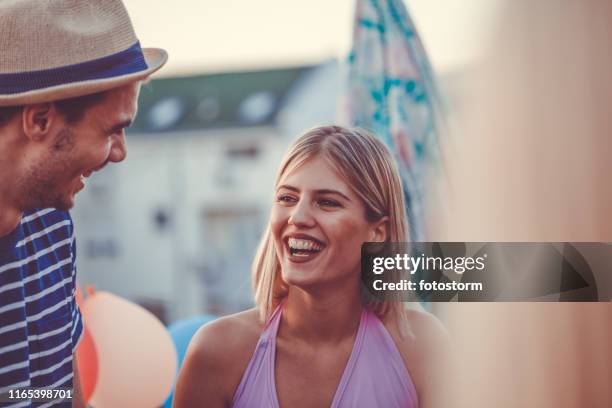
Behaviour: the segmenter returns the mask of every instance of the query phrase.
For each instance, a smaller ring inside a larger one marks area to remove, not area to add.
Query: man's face
[[[62,115],[56,113],[54,129],[47,146],[37,159],[27,170],[20,185],[24,199],[23,208],[27,209],[53,207],[62,210],[73,208],[75,196],[85,185],[85,179],[111,162],[120,162],[125,159],[127,153],[124,130],[133,122],[137,109],[137,100],[141,84],[137,83],[118,88],[108,92],[103,101],[88,109],[80,122],[71,125],[66,122]]]

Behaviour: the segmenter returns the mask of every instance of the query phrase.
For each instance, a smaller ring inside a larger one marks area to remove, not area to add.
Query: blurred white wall
[[[250,303],[249,265],[262,228],[271,202],[274,173],[286,144],[274,128],[264,127],[155,135],[136,135],[129,139],[129,159],[119,165],[111,166],[91,179],[90,185],[83,191],[73,212],[77,230],[79,282],[138,301],[156,301],[166,304],[169,319],[210,312],[226,313],[247,307]],[[251,158],[233,157],[228,150],[257,148],[258,154]]]

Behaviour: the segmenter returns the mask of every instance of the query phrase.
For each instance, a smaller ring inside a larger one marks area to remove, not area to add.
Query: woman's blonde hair
[[[286,175],[306,162],[316,157],[324,158],[339,174],[363,202],[366,210],[364,216],[369,223],[388,216],[387,242],[407,242],[409,238],[403,191],[396,164],[391,154],[384,144],[372,135],[361,129],[349,129],[338,126],[324,126],[312,129],[300,137],[290,148],[283,159],[276,176],[275,185]],[[268,319],[276,306],[287,294],[288,287],[282,280],[273,237],[269,223],[262,238],[252,266],[253,283],[255,302],[263,322]],[[395,316],[400,320],[403,315],[403,304],[399,301],[387,301],[369,302],[365,304],[380,317]]]

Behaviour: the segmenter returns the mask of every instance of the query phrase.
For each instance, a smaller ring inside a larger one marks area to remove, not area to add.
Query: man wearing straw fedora
[[[87,178],[110,163],[120,162],[126,157],[125,130],[135,118],[140,84],[168,60],[165,50],[140,47],[124,5],[118,0],[0,0],[0,406],[28,406],[34,401],[45,406],[69,406],[71,396],[76,406],[84,404],[78,397],[79,384],[73,356],[83,330],[80,313],[75,301],[75,240],[73,226],[68,211],[73,205],[75,196],[85,185]],[[42,388],[60,391],[42,393]]]

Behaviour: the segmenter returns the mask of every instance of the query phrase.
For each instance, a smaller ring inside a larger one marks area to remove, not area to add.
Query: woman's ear
[[[383,242],[387,241],[389,232],[389,216],[385,216],[372,223],[372,227],[369,242]]]
[[[56,112],[52,103],[39,103],[25,106],[22,111],[22,129],[27,138],[33,141],[39,141],[44,139],[49,134]]]

